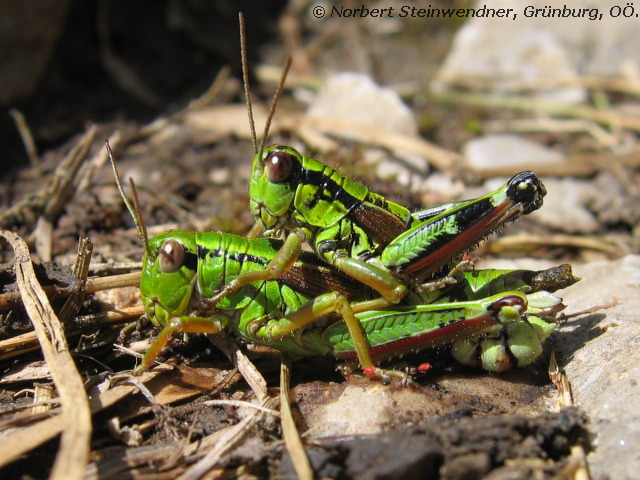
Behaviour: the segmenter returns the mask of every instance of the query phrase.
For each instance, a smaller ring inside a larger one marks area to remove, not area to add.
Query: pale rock
[[[368,75],[346,72],[337,74],[328,78],[307,110],[307,114],[312,117],[346,123],[361,127],[369,127],[381,131],[412,136],[417,136],[418,132],[417,126],[411,110],[404,104],[396,92],[390,89],[379,86]]]
[[[588,457],[592,478],[630,479],[635,478],[640,470],[640,449],[637,444],[640,437],[640,414],[638,408],[640,404],[640,326],[637,313],[640,308],[640,255],[630,255],[616,261],[595,262],[582,266],[574,266],[575,273],[583,279],[562,293],[570,313],[597,306],[618,302],[594,313],[570,320],[559,328],[556,341],[556,350],[560,364],[564,366],[572,387],[575,403],[587,413],[590,419],[590,427],[595,434],[595,448]]]
[[[463,155],[468,165],[473,169],[480,172],[506,168],[512,168],[514,173],[541,165],[556,165],[563,162],[565,158],[563,154],[517,135],[509,134],[492,134],[470,140],[463,148]]]
[[[640,76],[640,30],[638,26],[639,6],[629,2],[610,3],[587,0],[576,0],[572,2],[554,3],[547,0],[479,0],[472,7],[513,8],[518,18],[470,18],[457,34],[452,47],[434,83],[434,88],[440,89],[461,84],[472,89],[476,83],[480,88],[500,92],[530,84],[569,80],[578,76],[620,76],[636,81]],[[569,86],[550,89],[538,94],[537,98],[567,104],[586,101],[586,91],[583,87]],[[588,14],[582,17],[549,18],[549,8],[566,8],[576,12],[588,8]],[[630,17],[612,15],[612,7],[629,8]],[[543,9],[537,17],[530,14],[536,9]],[[588,16],[596,12],[599,18],[592,20]]]
[[[411,184],[414,176],[407,167],[396,162],[388,161],[382,161],[377,164],[376,171],[378,177],[384,180],[391,180],[400,185],[408,188]]]
[[[442,198],[453,199],[462,198],[466,192],[466,187],[462,182],[454,179],[449,176],[439,172],[433,172],[425,178],[419,187],[420,192],[419,193],[432,192],[438,193]]]
[[[594,233],[600,228],[600,224],[590,210],[586,206],[593,194],[594,187],[593,182],[571,178],[558,179],[554,178],[543,178],[548,193],[544,198],[544,206],[532,214],[537,222],[566,233]]]
[[[463,85],[472,89],[474,81],[482,88],[488,87],[495,92],[510,91],[526,85],[535,85],[565,81],[576,78],[579,74],[573,64],[569,53],[550,26],[531,24],[521,14],[513,21],[502,18],[473,18],[468,20],[456,36],[451,50],[436,77],[433,88],[439,90],[451,85]],[[542,100],[566,104],[580,103],[586,99],[586,90],[578,85],[568,87],[559,87],[538,92],[535,96]],[[516,12],[521,12],[526,6],[538,3],[506,0],[476,2],[475,8],[480,8],[484,5],[493,8],[514,8]],[[578,22],[562,22],[565,29],[565,24]]]

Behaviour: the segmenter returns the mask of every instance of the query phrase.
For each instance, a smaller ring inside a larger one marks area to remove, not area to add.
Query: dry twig
[[[84,290],[85,293],[93,293],[99,291],[130,286],[138,286],[140,282],[141,272],[130,273],[105,277],[93,277],[86,279]],[[9,292],[0,295],[0,311],[6,310],[14,307],[21,302],[20,292]],[[78,293],[77,291],[70,291],[69,288],[52,285],[42,287],[44,291],[47,295],[54,295],[61,297]]]
[[[48,199],[43,214],[38,220],[34,234],[37,254],[45,261],[52,261],[52,238],[53,226],[64,210],[67,203],[74,196],[77,186],[76,175],[85,159],[96,134],[96,127],[92,126],[85,136],[69,153],[56,169],[53,177],[46,190],[44,198]]]
[[[14,120],[17,128],[20,134],[32,166],[37,169],[41,164],[33,136],[24,116],[18,109],[11,109],[10,113]]]
[[[556,400],[556,405],[558,409],[574,405],[574,403],[571,384],[566,374],[559,366],[554,351],[551,354],[548,370],[550,379],[558,391],[559,396]]]
[[[619,114],[609,109],[602,109],[586,106],[566,105],[555,102],[547,102],[533,98],[517,96],[507,97],[489,94],[454,92],[439,92],[430,94],[432,99],[443,103],[458,104],[484,108],[498,108],[531,112],[537,112],[564,117],[584,119],[599,123],[612,128],[623,128],[640,133],[640,119],[633,117]]]
[[[574,235],[565,235],[561,234],[540,236],[528,234],[517,234],[498,238],[487,244],[487,251],[496,254],[506,251],[523,250],[535,250],[541,247],[565,247],[595,250],[617,257],[624,255],[625,253],[621,247],[606,239],[594,236],[589,237]]]
[[[284,352],[281,356],[280,381],[280,400],[281,422],[284,440],[295,470],[299,480],[313,480],[314,474],[308,457],[296,427],[294,419],[291,411],[289,390],[290,389],[291,360]]]
[[[61,421],[63,428],[59,451],[52,469],[50,479],[81,479],[89,459],[91,434],[92,430],[90,409],[84,385],[69,351],[62,326],[49,303],[48,298],[37,281],[27,246],[23,240],[12,232],[2,231],[0,233],[12,246],[15,252],[15,265],[17,281],[24,300],[24,304],[33,324],[46,361],[49,366],[54,382],[59,393],[62,406]],[[16,459],[14,448],[2,448],[5,456],[0,463],[6,463]]]
[[[208,335],[209,340],[230,359],[245,379],[255,394],[258,399],[262,402],[268,397],[267,383],[262,375],[244,353],[239,349],[237,344],[233,340],[223,333],[217,333]]]
[[[84,300],[85,294],[85,288],[92,253],[93,249],[93,245],[89,238],[81,238],[79,241],[77,258],[73,268],[73,273],[77,279],[79,287],[78,291],[71,294],[63,306],[58,315],[61,321],[64,322],[78,312]]]

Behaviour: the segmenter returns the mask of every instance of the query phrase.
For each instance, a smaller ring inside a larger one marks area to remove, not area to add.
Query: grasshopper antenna
[[[151,252],[148,241],[146,226],[142,218],[139,200],[136,187],[133,179],[129,178],[133,196],[133,206],[131,203],[125,193],[122,184],[121,178],[119,174],[111,147],[108,140],[107,140],[105,144],[112,167],[117,186],[123,200],[136,225],[136,229],[143,245],[146,254],[150,256]]]
[[[240,11],[239,16],[240,42],[241,48],[241,56],[242,72],[244,88],[245,98],[247,106],[252,143],[255,156],[258,153],[257,146],[257,138],[250,94],[249,89],[248,64],[247,57],[246,37],[244,17],[243,13]]]
[[[277,104],[282,93],[288,72],[290,68],[292,60],[291,57],[287,57],[279,85],[274,95],[269,111],[269,113],[261,141],[258,153],[260,157],[261,157],[269,131],[272,119],[273,119],[276,110]]]
[[[273,117],[274,117],[278,101],[283,91],[285,81],[292,62],[291,57],[287,57],[284,68],[278,88],[275,93],[270,107],[268,116],[264,131],[258,149],[256,132],[249,87],[248,64],[247,57],[246,38],[244,18],[243,14],[239,13],[241,56],[242,68],[245,97],[247,105],[254,155],[261,156],[263,151]]]

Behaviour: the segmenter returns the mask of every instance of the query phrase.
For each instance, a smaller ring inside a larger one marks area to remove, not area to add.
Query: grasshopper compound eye
[[[185,257],[185,251],[183,246],[177,241],[173,239],[171,239],[164,241],[159,252],[159,270],[164,273],[170,273],[176,271],[183,265]]]
[[[294,159],[293,159],[292,155],[286,152],[278,151],[274,151],[267,154],[265,165],[267,178],[270,183],[280,183],[286,181],[289,177],[291,173]]]

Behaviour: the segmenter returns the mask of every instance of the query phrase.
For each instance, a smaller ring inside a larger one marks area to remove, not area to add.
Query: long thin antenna
[[[269,131],[273,117],[274,117],[278,101],[282,93],[286,79],[291,66],[292,61],[291,57],[287,57],[284,68],[278,88],[274,95],[270,108],[264,131],[258,149],[257,142],[257,137],[249,87],[249,82],[247,52],[245,25],[243,13],[239,13],[240,36],[242,69],[244,88],[250,127],[254,155],[261,157]]]
[[[147,247],[147,243],[148,239],[146,226],[142,218],[141,212],[141,208],[137,189],[133,179],[130,176],[129,181],[132,190],[133,200],[133,204],[138,218],[139,226],[139,233],[143,242],[144,248],[148,251]]]
[[[260,159],[262,154],[269,131],[272,120],[275,114],[276,109],[278,102],[283,90],[287,75],[291,66],[292,61],[291,57],[287,57],[284,68],[278,88],[275,93],[269,110],[269,114],[266,122],[265,127],[258,152]]]
[[[107,140],[105,144],[112,167],[117,186],[121,196],[128,210],[132,217],[145,251],[150,257],[151,253],[151,250],[148,243],[146,226],[143,221],[140,208],[136,186],[131,178],[130,181],[134,198],[134,207],[129,200],[124,191],[121,180],[109,141]]]
[[[242,72],[245,96],[247,107],[253,149],[255,156],[258,152],[257,145],[257,138],[250,94],[249,87],[248,65],[245,26],[244,17],[241,11],[239,14],[240,42],[241,48],[241,54]]]

